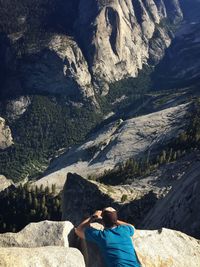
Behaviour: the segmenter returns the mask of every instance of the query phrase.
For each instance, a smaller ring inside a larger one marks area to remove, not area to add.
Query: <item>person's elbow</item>
[[[82,239],[85,239],[85,235],[83,229],[80,229],[78,226],[76,229],[75,227],[75,232],[78,237]]]

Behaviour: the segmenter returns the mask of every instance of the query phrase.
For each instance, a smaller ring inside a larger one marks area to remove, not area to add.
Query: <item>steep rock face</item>
[[[172,190],[168,193],[164,199],[158,201],[153,210],[151,210],[142,223],[142,227],[147,227],[147,225],[149,229],[156,229],[162,227],[166,227],[174,229],[177,229],[195,237],[200,238],[200,198],[199,194],[200,190],[200,180],[199,178],[200,164],[198,161],[185,174],[174,186]]]
[[[89,72],[87,63],[83,55],[81,50],[76,43],[76,42],[71,39],[66,37],[67,36],[55,35],[50,42],[49,46],[50,50],[55,51],[57,54],[63,61],[64,66],[63,67],[63,72],[64,76],[68,77],[69,81],[74,79],[82,91],[83,96],[88,97],[86,98],[92,97],[94,96],[94,92],[91,83],[91,76]]]
[[[63,190],[62,197],[62,220],[69,220],[76,225],[80,223],[82,219],[91,215],[94,211],[98,209],[102,209],[107,206],[113,206],[119,211],[119,215],[123,220],[127,220],[137,226],[141,220],[148,212],[152,208],[155,203],[157,199],[155,194],[147,190],[142,192],[139,190],[133,188],[129,185],[125,186],[108,186],[101,184],[97,182],[93,182],[89,181],[78,175],[69,173],[67,177],[66,183]],[[122,201],[122,196],[126,194],[127,200],[126,202]]]
[[[197,60],[200,56],[199,50],[200,48],[200,17],[199,20],[195,19],[188,25],[187,23],[182,25],[182,26],[176,33],[175,38],[165,56],[156,69],[157,73],[161,78],[157,80],[158,86],[166,87],[166,83],[168,88],[173,86],[177,84],[179,86],[183,84],[194,84],[200,80],[200,64],[199,60]],[[200,9],[200,2],[199,7]]]
[[[12,145],[13,143],[13,141],[10,128],[6,124],[4,119],[0,117],[0,149],[4,149]]]
[[[80,252],[74,248],[54,247],[48,246],[50,247],[32,248],[1,248],[0,253],[0,266],[3,267],[32,267],[34,266],[41,267],[85,267],[84,259]]]
[[[64,35],[53,35],[47,44],[45,49],[40,52],[35,51],[31,53],[21,65],[20,71],[23,78],[23,86],[28,92],[37,91],[43,91],[51,93],[62,93],[66,95],[81,95],[88,98],[94,95],[93,89],[91,83],[91,77],[88,68],[87,63],[82,54],[81,50],[73,39]]]
[[[170,32],[166,24],[162,22],[169,18],[172,24],[177,24],[183,17],[181,9],[179,4],[179,0],[147,0],[143,1],[139,0],[116,0],[100,0],[96,1],[90,0],[78,0],[65,2],[61,0],[57,3],[49,2],[45,8],[44,6],[30,7],[22,4],[15,13],[11,7],[3,3],[3,10],[7,10],[9,15],[16,18],[15,25],[12,20],[10,25],[5,20],[2,27],[8,32],[7,37],[17,52],[17,58],[23,59],[15,65],[19,68],[21,80],[12,82],[17,88],[17,83],[21,90],[36,91],[46,91],[52,93],[80,94],[85,97],[94,97],[94,87],[99,92],[107,93],[108,89],[108,84],[127,77],[136,77],[143,64],[151,63],[156,64],[163,56],[166,48],[170,45],[172,37]],[[4,62],[9,63],[8,55],[3,55],[5,48],[4,43],[0,49],[0,57]],[[10,77],[5,86],[5,91],[10,91],[12,86],[9,81]],[[30,22],[27,18],[29,13],[29,8],[37,11],[31,15]],[[19,16],[20,8],[23,10],[24,15]],[[46,33],[40,32],[39,28],[43,29],[44,26]],[[51,25],[50,20],[54,21],[55,25]],[[27,25],[31,31],[26,31]],[[41,12],[37,17],[36,12]],[[19,61],[12,58],[13,62]],[[6,28],[4,24],[11,26]],[[18,68],[14,70],[18,74]],[[8,76],[13,74],[8,72]]]
[[[124,1],[96,1],[95,3],[91,0],[83,1],[81,0],[79,6],[79,12],[78,33],[80,41],[83,45],[86,57],[94,77],[94,82],[97,87],[101,87],[108,83],[130,76],[134,77],[137,76],[138,70],[142,69],[142,65],[147,63],[149,57],[153,54],[149,49],[152,45],[155,31],[159,31],[159,36],[155,40],[160,49],[157,52],[154,48],[154,60],[159,60],[163,55],[164,49],[169,46],[171,38],[165,28],[158,26],[162,19],[167,18],[173,9],[173,21],[180,20],[182,15],[178,1],[172,0],[163,2],[150,0],[142,1],[139,0],[135,1],[128,0]]]

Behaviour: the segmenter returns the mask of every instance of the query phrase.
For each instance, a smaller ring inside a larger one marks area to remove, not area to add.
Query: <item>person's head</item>
[[[114,227],[117,223],[117,219],[118,219],[117,215],[117,211],[111,207],[106,207],[108,208],[103,209],[102,214],[102,219],[105,227],[108,228]]]

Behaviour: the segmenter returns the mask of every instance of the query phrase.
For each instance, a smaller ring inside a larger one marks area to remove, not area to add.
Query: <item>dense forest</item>
[[[36,222],[47,219],[56,221],[61,220],[61,197],[55,195],[56,191],[56,186],[52,184],[52,188],[40,186],[42,187],[31,187],[27,184],[20,186],[16,188],[12,186],[6,189],[0,193],[0,199],[1,203],[0,210],[0,233],[9,232],[15,232],[19,231],[31,222]]]
[[[12,132],[14,137],[14,145],[0,152],[0,169],[2,174],[16,182],[28,176],[28,177],[33,178],[45,170],[48,165],[49,161],[59,149],[66,148],[83,140],[86,135],[96,124],[100,118],[100,114],[92,112],[92,107],[80,108],[69,106],[63,104],[64,98],[59,99],[51,96],[42,96],[37,95],[32,96],[31,105],[21,118],[15,121],[10,123]]]

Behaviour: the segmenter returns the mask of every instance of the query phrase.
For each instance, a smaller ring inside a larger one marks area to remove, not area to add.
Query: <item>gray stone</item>
[[[69,243],[71,240],[71,235],[73,235],[72,231],[74,226],[69,222],[59,222],[47,221],[43,221],[38,223],[31,223],[24,228],[24,229],[17,233],[10,233],[0,234],[0,247],[24,247],[29,248],[49,246],[58,246],[69,247]]]
[[[3,267],[85,267],[84,259],[80,251],[74,248],[69,248],[49,246],[50,247],[30,248],[15,248],[17,247],[9,248],[0,248],[0,266]]]
[[[162,228],[164,229],[153,231],[137,231],[135,236],[133,240],[137,254],[143,266],[148,267],[183,267],[200,267],[200,241],[187,235],[177,231]]]
[[[0,117],[0,149],[4,149],[12,145],[13,144],[13,140],[12,136],[11,131],[8,125],[6,125],[5,119],[4,119]]]
[[[178,180],[169,193],[162,199],[157,202],[155,206],[144,219],[141,225],[144,228],[153,229],[157,229],[161,227],[165,227],[179,230],[190,235],[195,237],[200,238],[200,181],[199,177],[200,167],[200,163],[197,161],[187,170],[180,180]]]

